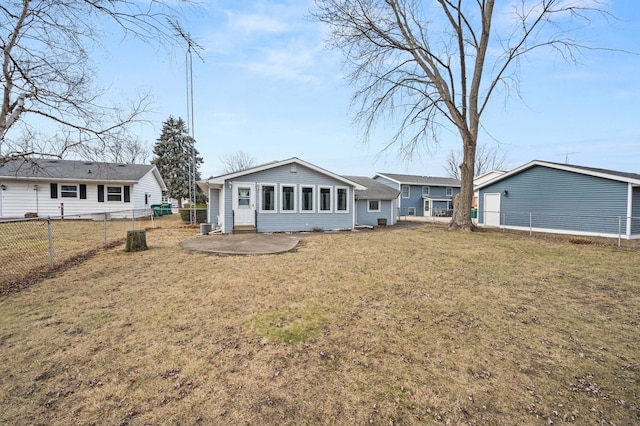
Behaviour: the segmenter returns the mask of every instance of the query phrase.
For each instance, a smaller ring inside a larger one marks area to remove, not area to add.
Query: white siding
[[[34,181],[2,181],[7,189],[1,192],[2,202],[1,206],[0,217],[7,218],[13,218],[24,217],[25,212],[36,212],[40,217],[53,216],[60,216],[63,212],[65,216],[82,215],[94,213],[113,212],[125,210],[144,209],[144,196],[145,192],[150,194],[149,204],[160,204],[162,199],[161,187],[151,171],[150,172],[142,178],[138,184],[118,182]],[[121,201],[107,201],[106,186],[126,186],[130,187],[131,202],[124,202],[124,189]],[[78,189],[78,198],[59,198],[60,189],[63,184],[77,185]],[[105,202],[98,202],[98,185],[105,185]],[[50,184],[55,182],[58,186],[58,198],[51,198]],[[79,189],[81,184],[86,184],[86,199],[79,199]],[[61,209],[64,204],[64,213]],[[38,190],[33,189],[37,186]]]
[[[132,191],[131,196],[133,204],[132,208],[137,209],[142,209],[149,208],[150,205],[155,204],[162,204],[162,191],[160,186],[152,171],[149,171],[146,175],[141,178],[138,183],[132,186]],[[149,194],[148,204],[145,206],[145,194]]]

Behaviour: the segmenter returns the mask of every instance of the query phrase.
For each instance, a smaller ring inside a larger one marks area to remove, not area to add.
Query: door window
[[[250,188],[243,187],[239,187],[238,190],[238,207],[243,209],[247,209],[250,208]]]

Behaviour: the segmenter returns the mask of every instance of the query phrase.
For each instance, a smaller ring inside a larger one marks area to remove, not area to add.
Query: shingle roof
[[[504,174],[482,183],[476,186],[475,189],[480,189],[517,174],[536,166],[551,168],[608,179],[630,183],[634,185],[640,185],[640,174],[634,173],[623,172],[606,169],[567,164],[550,162],[537,160],[533,160]]]
[[[206,185],[216,184],[217,185],[224,184],[225,181],[229,179],[234,179],[241,176],[244,176],[261,171],[279,167],[290,164],[297,164],[311,169],[317,172],[337,179],[349,185],[356,184],[345,177],[338,175],[325,169],[304,161],[296,157],[292,157],[292,158],[280,161],[274,161],[270,162],[243,170],[214,177],[198,182],[199,186],[204,190],[206,190]],[[354,185],[356,190],[362,189]]]
[[[85,161],[37,159],[19,159],[0,164],[0,177],[19,179],[45,179],[91,181],[104,181],[137,182],[150,171],[154,169],[155,165],[127,164],[105,163]]]
[[[356,176],[343,176],[347,179],[366,187],[367,189],[363,191],[356,191],[356,199],[391,200],[397,198],[400,192],[399,190],[390,187],[375,180],[368,177]]]
[[[575,165],[559,163],[549,162],[545,162],[545,163],[554,165],[574,168],[584,170],[590,172],[605,174],[622,177],[623,178],[627,178],[636,180],[640,180],[640,174],[635,173],[623,172],[606,169],[597,168]]]
[[[461,187],[461,180],[445,177],[438,177],[424,176],[412,175],[389,173],[376,173],[376,175],[389,178],[402,184],[411,185],[425,185],[436,186]]]

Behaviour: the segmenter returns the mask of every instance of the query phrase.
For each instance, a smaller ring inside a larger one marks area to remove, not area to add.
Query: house
[[[632,239],[640,238],[640,174],[628,173],[602,169],[534,160],[478,186],[479,195],[478,226],[498,226],[506,228],[555,233],[594,236],[617,237]]]
[[[162,192],[166,187],[156,167],[152,165],[102,163],[98,162],[82,161],[37,159],[17,159],[0,164],[0,217],[23,217],[29,211],[41,216],[68,216],[82,215],[87,218],[92,213],[120,212],[126,210],[130,212],[148,208],[152,204],[160,204],[162,199]]]
[[[356,223],[355,192],[367,190],[363,186],[346,178],[296,158],[268,163],[241,171],[214,177],[198,182],[199,187],[207,194],[209,200],[208,213],[208,222],[218,225],[222,233],[229,233],[247,230],[254,232],[275,232],[354,229]]]
[[[418,216],[451,216],[453,209],[453,197],[460,192],[461,182],[457,179],[442,177],[436,177],[409,175],[386,173],[377,173],[371,178],[377,181],[400,191],[398,198],[398,207],[399,215]]]
[[[354,176],[344,176],[348,179],[366,188],[365,190],[355,190],[355,197],[356,225],[361,226],[376,226],[382,222],[388,225],[393,225],[396,223],[398,214],[398,197],[400,191],[368,177]]]

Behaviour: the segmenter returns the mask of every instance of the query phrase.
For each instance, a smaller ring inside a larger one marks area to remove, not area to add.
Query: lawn
[[[493,231],[473,233],[448,232],[443,225],[425,224],[409,229],[304,236],[297,250],[279,255],[219,256],[183,250],[178,242],[195,237],[196,229],[165,226],[147,232],[148,251],[127,254],[121,246],[102,253],[19,292],[0,295],[0,424],[372,424],[377,425],[448,424],[637,424],[640,420],[640,254],[636,251]]]

